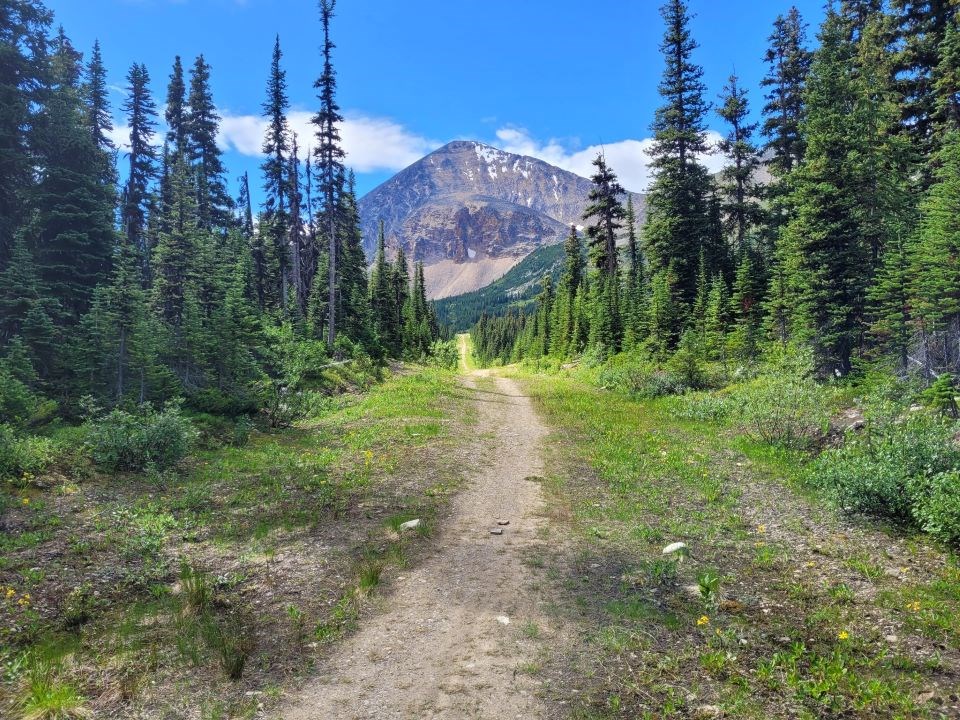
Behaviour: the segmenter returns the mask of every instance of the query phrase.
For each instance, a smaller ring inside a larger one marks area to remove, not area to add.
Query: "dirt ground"
[[[448,517],[442,519],[434,552],[416,567],[398,574],[383,591],[381,609],[363,620],[359,631],[341,643],[315,675],[275,716],[284,720],[345,720],[401,718],[547,718],[546,708],[536,696],[537,681],[522,669],[536,660],[542,642],[556,635],[547,615],[538,571],[523,562],[523,557],[542,542],[541,489],[535,478],[543,472],[542,443],[547,431],[515,381],[476,371],[465,377],[465,389],[475,395],[480,414],[473,449],[479,470],[453,502]]]

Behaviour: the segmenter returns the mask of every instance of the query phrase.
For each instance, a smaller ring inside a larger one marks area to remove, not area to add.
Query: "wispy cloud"
[[[392,119],[349,112],[340,126],[342,144],[345,151],[347,164],[358,172],[391,171],[402,169],[437,147],[442,143],[415,133]],[[266,118],[253,115],[240,115],[222,111],[219,142],[225,150],[233,150],[247,156],[260,156],[263,140],[267,127]],[[288,114],[288,122],[291,130],[297,134],[299,145],[303,153],[313,142],[315,129],[310,121],[312,114],[306,111],[294,111]]]
[[[591,164],[598,153],[602,152],[611,168],[616,172],[622,184],[631,191],[642,192],[647,190],[652,179],[650,152],[654,142],[652,138],[629,139],[581,148],[575,147],[575,141],[564,141],[553,139],[542,141],[533,137],[526,129],[508,126],[497,129],[495,145],[506,151],[534,157],[588,178],[593,170]],[[712,173],[724,167],[724,158],[717,154],[708,154],[699,158]],[[721,139],[719,133],[710,131],[707,136],[712,145]]]

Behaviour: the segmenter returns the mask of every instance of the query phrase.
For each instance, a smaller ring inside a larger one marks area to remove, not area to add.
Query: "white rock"
[[[418,518],[400,524],[399,528],[401,531],[406,530],[411,530],[416,528],[420,526],[421,520]]]
[[[502,615],[496,617],[497,622],[503,625],[509,625],[510,621],[509,617]]]
[[[666,555],[684,551],[687,550],[687,545],[683,542],[677,542],[670,544],[663,548],[662,553],[664,555]]]

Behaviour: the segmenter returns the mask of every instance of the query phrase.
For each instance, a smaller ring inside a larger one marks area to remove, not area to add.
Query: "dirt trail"
[[[417,567],[402,573],[386,591],[385,609],[362,620],[359,632],[342,642],[312,680],[278,716],[284,720],[354,720],[406,718],[546,718],[545,709],[534,693],[537,683],[521,670],[524,663],[533,661],[549,623],[541,608],[544,599],[535,588],[536,572],[522,562],[522,554],[537,544],[542,502],[539,484],[526,478],[542,473],[541,443],[547,432],[516,382],[475,370],[465,382],[476,393],[479,415],[475,452],[480,469],[453,502],[449,516],[441,520],[435,552]],[[510,520],[500,537],[489,533],[499,520]],[[485,375],[493,381],[477,381]]]

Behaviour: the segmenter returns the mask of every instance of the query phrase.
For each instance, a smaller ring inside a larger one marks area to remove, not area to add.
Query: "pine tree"
[[[733,355],[742,361],[749,362],[757,357],[760,343],[763,317],[763,282],[752,253],[746,249],[741,255],[737,268],[731,299],[731,311],[734,326],[729,345]]]
[[[172,72],[169,80],[165,108],[165,119],[168,129],[166,140],[170,151],[176,156],[186,157],[189,153],[188,144],[188,112],[183,68],[180,56],[176,56]]]
[[[115,239],[113,224],[113,188],[102,183],[103,157],[86,122],[87,116],[79,85],[81,71],[78,54],[61,31],[55,45],[56,51],[51,61],[51,82],[45,94],[46,100],[38,118],[33,144],[34,160],[43,170],[39,183],[32,188],[29,200],[32,216],[24,231],[32,249],[42,286],[47,294],[58,301],[64,313],[61,322],[74,323],[87,311],[95,286],[108,275]]]
[[[949,132],[960,130],[960,15],[955,15],[948,24],[942,41],[939,46],[939,62],[933,74],[933,89],[936,97],[933,120],[935,146],[939,148],[941,139]]]
[[[36,110],[40,105],[46,71],[47,33],[53,16],[39,0],[0,0],[0,272],[4,269],[12,251],[16,234],[26,212],[26,195],[33,183],[34,160],[28,146],[35,130]]]
[[[106,71],[103,61],[99,41],[95,41],[90,58],[85,69],[84,97],[87,109],[87,123],[91,131],[94,143],[101,151],[103,158],[103,174],[100,181],[104,184],[116,183],[115,157],[116,148],[109,134],[113,129],[106,79]]]
[[[911,245],[909,256],[910,276],[910,306],[924,336],[946,328],[960,316],[960,132],[954,130],[944,138],[934,182],[920,205],[920,221],[916,239]]]
[[[574,340],[576,295],[581,290],[585,268],[584,264],[583,251],[576,227],[571,225],[570,231],[564,243],[564,266],[559,279],[556,294],[554,330],[551,339],[551,353],[561,357],[573,355],[572,346]]]
[[[622,322],[620,306],[620,294],[619,257],[616,245],[616,234],[627,214],[620,202],[620,197],[626,193],[601,154],[592,162],[597,172],[590,178],[593,184],[589,194],[590,205],[584,210],[583,219],[594,221],[587,229],[589,251],[595,268],[600,276],[596,285],[595,326],[595,340],[611,351],[618,350],[622,337]]]
[[[735,250],[740,253],[745,247],[748,231],[758,223],[760,211],[756,198],[758,193],[753,176],[760,162],[757,149],[751,140],[758,124],[749,122],[749,106],[746,90],[740,87],[737,75],[731,75],[720,98],[722,103],[716,112],[730,127],[728,134],[719,144],[719,149],[731,163],[721,172],[723,199],[721,208],[725,233],[731,239]]]
[[[290,273],[297,314],[302,317],[306,311],[308,290],[304,278],[305,263],[304,258],[308,256],[312,249],[312,245],[308,244],[309,236],[306,234],[302,217],[303,197],[301,190],[299,149],[296,134],[292,133],[287,175],[287,192],[290,207],[288,229],[288,243]]]
[[[801,128],[805,112],[804,89],[813,54],[806,47],[806,27],[796,7],[791,7],[786,15],[778,16],[774,24],[774,31],[769,38],[770,46],[765,56],[765,60],[769,67],[767,74],[760,84],[769,89],[762,112],[765,118],[761,132],[768,140],[767,148],[773,153],[769,165],[773,172],[782,177],[794,169],[804,157],[805,141]]]
[[[398,245],[397,253],[394,261],[392,273],[394,301],[393,305],[396,310],[396,324],[398,328],[404,328],[405,322],[405,313],[410,295],[410,277],[408,263],[402,245]]]
[[[152,263],[154,275],[153,296],[152,301],[158,315],[171,327],[179,328],[183,323],[186,310],[188,286],[193,284],[195,277],[193,265],[197,251],[198,215],[192,175],[184,158],[175,156],[175,164],[171,172],[171,185],[172,199],[167,231],[161,233]]]
[[[791,312],[791,330],[795,338],[812,346],[818,370],[824,374],[846,374],[851,369],[851,358],[858,343],[870,273],[870,250],[860,223],[857,168],[850,160],[865,130],[859,122],[857,87],[850,71],[855,53],[842,18],[831,11],[820,33],[821,46],[816,52],[807,83],[807,115],[804,126],[808,142],[804,163],[795,171],[789,203],[796,210],[782,236],[782,252]]]
[[[262,149],[265,158],[261,166],[264,182],[265,197],[263,215],[265,222],[264,231],[279,265],[279,276],[274,279],[277,285],[277,292],[282,306],[286,307],[288,279],[296,276],[297,292],[299,298],[302,294],[299,284],[300,280],[297,266],[291,267],[288,252],[290,218],[288,197],[289,177],[290,136],[286,115],[289,105],[286,90],[286,75],[281,66],[282,54],[278,35],[275,42],[267,88],[267,99],[263,106],[263,114],[268,123]]]
[[[402,353],[402,340],[398,323],[399,311],[395,304],[397,300],[393,284],[393,270],[387,262],[384,231],[382,219],[379,224],[375,260],[370,276],[370,301],[373,320],[377,335],[388,357],[400,357]]]
[[[150,182],[156,177],[157,153],[152,143],[156,122],[156,107],[149,91],[149,76],[145,65],[134,63],[128,74],[128,96],[122,107],[127,116],[130,134],[129,168],[121,210],[121,227],[128,244],[136,250],[143,263],[149,258],[145,232],[147,210],[150,198],[149,189]]]
[[[319,4],[324,38],[323,49],[323,72],[314,85],[319,91],[320,108],[311,120],[316,128],[317,146],[314,150],[321,207],[318,225],[326,236],[327,267],[328,273],[327,294],[327,346],[332,350],[336,335],[337,284],[339,276],[336,225],[338,180],[342,173],[345,154],[341,146],[338,125],[343,120],[336,99],[336,77],[331,58],[332,51],[335,47],[330,38],[330,22],[333,16],[336,0],[320,0]]]
[[[188,151],[196,176],[198,217],[199,227],[204,230],[216,230],[222,232],[231,227],[232,205],[224,179],[225,169],[222,162],[222,153],[216,142],[220,118],[216,111],[210,86],[210,68],[201,53],[196,59],[191,72],[188,100],[189,111],[185,118]]]
[[[676,278],[675,289],[682,304],[691,302],[696,291],[695,278],[700,250],[704,248],[712,267],[724,264],[725,250],[717,245],[710,231],[708,200],[712,183],[706,169],[698,162],[697,156],[708,151],[705,122],[709,107],[704,98],[703,68],[692,62],[692,55],[697,46],[690,33],[688,9],[683,0],[669,0],[661,9],[667,28],[660,48],[667,63],[659,88],[664,104],[657,109],[653,125],[654,143],[652,150],[654,178],[647,200],[647,219],[644,233],[645,251],[653,273],[661,273],[669,268]]]
[[[674,289],[675,277],[670,268],[653,273],[651,280],[648,344],[650,351],[659,358],[665,358],[668,352],[676,343],[677,319],[677,309],[674,302]]]
[[[870,313],[872,321],[870,328],[871,333],[884,349],[896,355],[900,371],[905,372],[908,367],[908,351],[911,335],[910,290],[910,269],[908,261],[907,243],[903,235],[898,233],[893,242],[887,245],[883,254],[882,263],[875,280],[869,290]]]
[[[949,27],[957,21],[958,5],[951,0],[891,0],[897,24],[894,40],[899,46],[895,75],[902,100],[902,126],[922,158],[930,158],[936,153],[937,143],[934,127],[937,121],[937,104],[943,100],[935,87],[937,69],[940,64],[940,48],[947,36]],[[921,188],[927,187],[933,179],[930,169],[921,167]]]

